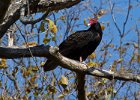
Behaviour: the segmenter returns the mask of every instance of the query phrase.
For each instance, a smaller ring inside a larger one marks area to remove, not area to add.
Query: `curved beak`
[[[104,30],[105,28],[105,26],[103,25],[101,25],[101,29]]]
[[[88,22],[87,26],[91,26],[90,22],[89,24]]]

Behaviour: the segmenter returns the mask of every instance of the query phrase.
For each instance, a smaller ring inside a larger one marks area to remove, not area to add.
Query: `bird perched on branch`
[[[86,60],[86,59],[89,55],[93,53],[99,44],[102,38],[102,31],[101,26],[97,19],[98,18],[91,18],[89,21],[88,27],[89,26],[91,27],[87,30],[78,31],[72,34],[65,40],[59,45],[59,52],[64,56],[74,60],[82,61]],[[53,60],[49,59],[48,59],[44,65],[44,67],[43,65],[44,71],[49,71],[54,69],[58,66]]]

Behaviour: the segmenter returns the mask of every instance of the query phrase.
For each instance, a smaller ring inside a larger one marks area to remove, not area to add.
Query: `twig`
[[[130,7],[130,0],[129,0],[127,13],[126,18],[123,24],[123,31],[122,36],[124,36],[126,25],[128,21],[129,16],[131,8]]]
[[[111,13],[111,17],[112,15],[113,22],[115,25],[119,33],[121,34],[121,30],[120,29],[116,22],[116,20],[114,16],[113,11],[115,4],[114,3],[112,4],[110,0],[108,0],[109,2]]]

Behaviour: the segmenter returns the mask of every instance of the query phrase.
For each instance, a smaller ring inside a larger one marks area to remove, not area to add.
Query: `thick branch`
[[[45,46],[41,45],[42,46],[37,46],[29,48],[6,48],[0,47],[0,57],[3,58],[8,58],[6,59],[25,57],[31,57],[33,54],[33,56],[38,57],[45,57],[50,58],[56,61],[56,63],[57,63],[64,68],[77,72],[81,72],[86,74],[89,75],[100,77],[106,78],[109,79],[114,79],[126,81],[132,81],[140,83],[140,76],[138,75],[128,73],[120,72],[114,72],[101,69],[96,68],[94,67],[90,68],[85,64],[78,61],[73,60],[65,57],[61,55],[58,51],[58,48],[54,47]],[[32,55],[31,54],[32,52]]]
[[[83,73],[76,73],[77,77],[76,79],[77,81],[77,96],[78,100],[88,100],[86,96],[85,87],[84,89],[85,85],[85,74]]]
[[[24,47],[20,48],[14,47],[16,48],[11,48],[5,47],[7,48],[1,47],[0,48],[0,58],[12,59],[15,58],[27,57],[31,57],[32,55],[38,57],[50,57],[49,50],[49,46],[39,45],[41,46],[37,46],[28,48]]]
[[[0,3],[0,24],[2,20],[3,19],[8,8],[10,4],[11,0],[1,0]]]
[[[14,1],[11,1],[11,3],[8,8],[6,12],[6,15],[5,13],[3,19],[1,19],[0,23],[1,21],[0,26],[0,38],[4,37],[3,36],[13,23],[17,21],[19,19],[20,15],[20,10],[22,6],[23,8],[24,4],[24,2],[23,4],[21,0],[21,3],[17,3],[16,0],[12,0]],[[6,5],[5,3],[4,5]]]
[[[17,0],[11,0],[11,4],[9,4],[8,8],[6,2],[5,5],[4,3],[5,7],[2,7],[7,10],[5,15],[5,13],[4,12],[1,18],[0,19],[0,38],[4,37],[3,36],[12,24],[16,22],[20,17],[20,10],[23,8],[25,8],[25,11],[28,11],[28,9],[27,5],[26,0],[20,0],[18,3]],[[63,8],[68,8],[74,5],[75,5],[81,1],[82,0],[66,0],[58,1],[60,0],[53,2],[49,2],[46,0],[43,1],[45,2],[39,2],[44,0],[31,0],[30,5],[29,3],[30,7],[30,12],[31,14],[36,13],[41,11],[45,11],[44,12],[48,9],[51,9],[48,11],[52,12],[50,11],[65,9]]]

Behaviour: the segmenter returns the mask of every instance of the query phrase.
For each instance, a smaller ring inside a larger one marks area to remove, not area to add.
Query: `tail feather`
[[[44,71],[49,71],[54,70],[57,66],[57,64],[52,60],[47,60],[43,66]]]

